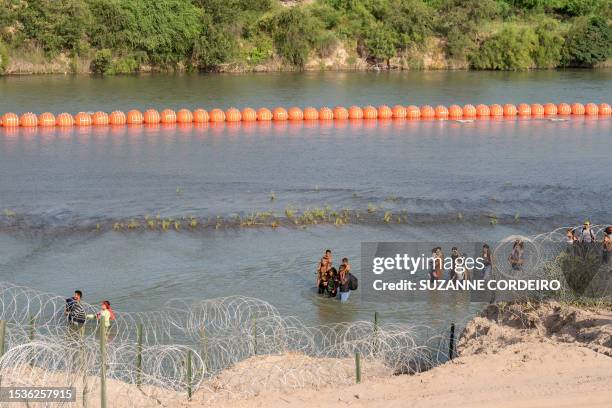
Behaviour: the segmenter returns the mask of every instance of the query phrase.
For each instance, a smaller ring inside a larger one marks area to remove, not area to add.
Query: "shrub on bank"
[[[8,65],[9,59],[8,53],[8,49],[1,41],[0,43],[0,75],[4,74]]]
[[[538,37],[531,28],[518,28],[511,26],[505,28],[498,33],[492,36],[483,42],[479,49],[471,54],[470,59],[472,66],[478,69],[503,70],[518,70],[531,68],[533,65],[532,55],[538,47]]]
[[[572,27],[566,39],[563,54],[563,61],[565,65],[574,66],[582,66],[591,67],[599,63],[607,60],[612,54],[612,29],[607,20],[599,16],[594,16],[587,19],[582,18],[577,20]]]
[[[91,63],[91,68],[92,72],[100,74],[106,74],[110,70],[112,62],[112,57],[111,50],[107,49],[104,49],[97,51]]]

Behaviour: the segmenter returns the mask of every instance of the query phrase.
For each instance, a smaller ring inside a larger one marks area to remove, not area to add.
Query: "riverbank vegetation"
[[[466,69],[518,70],[536,68],[577,67],[592,67],[606,64],[612,54],[611,0],[311,0],[284,2],[271,0],[0,0],[0,73],[57,72],[91,72],[105,74],[119,74],[143,71],[260,71],[300,69]]]

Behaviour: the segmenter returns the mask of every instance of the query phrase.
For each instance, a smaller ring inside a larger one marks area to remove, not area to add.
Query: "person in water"
[[[444,255],[441,247],[437,247],[432,250],[432,256],[433,260],[431,268],[431,281],[438,280],[442,278],[444,273],[444,268],[443,270],[444,262]]]
[[[483,279],[487,280],[490,278],[492,270],[492,258],[489,245],[488,244],[484,244],[482,248],[482,254],[481,252],[482,261],[484,265],[483,272]]]
[[[566,236],[566,242],[568,245],[572,245],[577,241],[577,237],[576,239],[574,228],[570,228],[566,230],[565,238]]]
[[[325,291],[327,283],[327,277],[332,267],[332,251],[329,249],[327,249],[324,255],[321,259],[317,268],[317,274],[316,285],[318,289],[318,294],[323,294]]]
[[[513,245],[513,249],[508,258],[508,260],[513,270],[520,271],[522,270],[524,262],[523,256],[524,248],[524,242],[520,239],[516,239]]]
[[[350,293],[350,265],[347,257],[342,259],[342,263],[339,269],[339,288],[340,302],[344,303],[348,301]]]
[[[592,230],[591,228],[590,221],[586,220],[583,225],[582,229],[580,231],[579,236],[578,238],[581,243],[585,243],[589,244],[595,242],[595,235]]]
[[[612,226],[608,226],[604,232],[604,236],[602,240],[602,259],[603,263],[608,263],[612,255]]]
[[[459,251],[457,247],[452,247],[451,252],[451,269],[447,272],[449,272],[449,280],[454,281],[456,281],[458,277],[456,270],[457,270],[457,265],[458,259],[460,263],[461,262],[460,255]]]
[[[327,285],[326,283],[325,289],[330,297],[336,297],[338,289],[339,283],[339,274],[336,268],[332,267],[327,275]]]
[[[85,310],[81,302],[83,294],[81,290],[75,290],[73,297],[66,299],[66,305],[64,313],[67,317],[68,322],[70,326],[75,328],[79,328],[85,323],[86,319],[86,315]]]

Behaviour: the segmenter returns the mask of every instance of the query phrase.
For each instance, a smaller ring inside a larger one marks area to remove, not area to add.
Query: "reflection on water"
[[[595,70],[534,71],[522,72],[447,72],[334,72],[244,74],[154,75],[107,77],[72,76],[0,77],[0,111],[67,112],[126,109],[149,106],[160,108],[186,106],[220,107],[269,106],[304,106],[389,104],[431,104],[470,103],[569,102],[578,101],[609,102],[612,98],[612,69]]]

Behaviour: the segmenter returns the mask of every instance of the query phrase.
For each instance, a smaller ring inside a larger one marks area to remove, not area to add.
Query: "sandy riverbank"
[[[313,407],[340,406],[363,407],[466,407],[612,407],[612,312],[608,310],[587,311],[555,304],[537,306],[511,306],[504,310],[494,307],[487,308],[483,314],[470,322],[458,345],[460,356],[449,363],[415,376],[397,376],[374,379],[361,384],[334,388],[306,389],[280,393],[265,393],[250,399],[224,402],[216,405],[224,407]]]

